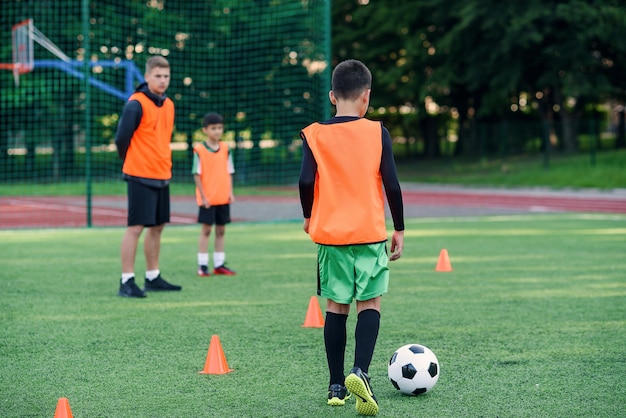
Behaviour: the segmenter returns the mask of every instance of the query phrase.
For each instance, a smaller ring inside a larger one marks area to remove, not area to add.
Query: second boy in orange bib
[[[197,275],[202,276],[210,276],[209,267],[208,242],[212,229],[212,225],[216,224],[213,260],[213,273],[219,275],[236,275],[234,271],[225,266],[224,240],[226,224],[231,223],[230,212],[230,205],[235,200],[232,187],[232,175],[234,171],[234,165],[227,145],[220,140],[224,130],[223,119],[218,113],[208,113],[203,119],[203,132],[206,136],[206,140],[194,147],[192,171],[196,187],[196,200],[199,207],[198,222],[202,224],[198,246],[198,268]]]

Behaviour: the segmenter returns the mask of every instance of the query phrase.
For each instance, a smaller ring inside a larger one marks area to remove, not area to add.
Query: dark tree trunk
[[[623,105],[618,112],[618,118],[617,135],[615,143],[615,149],[621,149],[626,148],[626,108]]]

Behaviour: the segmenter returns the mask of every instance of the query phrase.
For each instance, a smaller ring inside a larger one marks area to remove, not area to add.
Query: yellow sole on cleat
[[[336,397],[333,397],[327,401],[328,405],[333,406],[344,406],[345,404],[345,399],[341,399]]]
[[[365,381],[361,379],[355,374],[349,374],[345,380],[345,385],[350,392],[356,396],[356,410],[360,415],[373,416],[378,413],[378,405],[372,396],[371,390],[368,386]]]

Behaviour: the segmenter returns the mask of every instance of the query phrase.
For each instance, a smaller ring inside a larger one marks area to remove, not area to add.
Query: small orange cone
[[[436,266],[435,271],[440,272],[451,272],[452,268],[449,257],[448,252],[446,249],[442,249],[440,252],[438,261]]]
[[[54,418],[73,418],[73,414],[72,414],[68,399],[66,398],[59,398],[56,409],[55,413]]]
[[[211,339],[209,348],[205,363],[204,369],[198,373],[202,374],[225,374],[233,371],[234,370],[229,368],[218,335],[213,335]]]
[[[302,327],[320,328],[324,328],[324,321],[321,310],[318,300],[316,296],[311,296],[310,300],[304,323]]]

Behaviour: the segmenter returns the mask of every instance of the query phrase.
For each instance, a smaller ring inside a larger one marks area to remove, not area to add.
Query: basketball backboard
[[[34,69],[34,57],[33,38],[31,35],[33,28],[33,19],[27,19],[16,24],[12,28],[13,69],[14,79],[17,87],[19,84],[19,75],[30,72]]]

